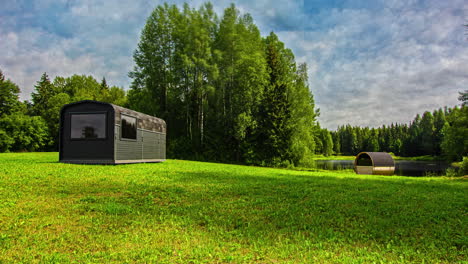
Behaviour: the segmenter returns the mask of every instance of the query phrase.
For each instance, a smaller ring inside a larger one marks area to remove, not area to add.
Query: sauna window
[[[81,140],[94,139],[106,139],[106,113],[70,113],[71,127],[71,133],[70,135],[71,139]]]
[[[121,115],[121,138],[124,139],[131,139],[136,140],[137,138],[137,119],[134,117],[127,116],[125,115]]]

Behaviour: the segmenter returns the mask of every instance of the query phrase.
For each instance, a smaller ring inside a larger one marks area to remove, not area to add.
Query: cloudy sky
[[[346,124],[375,127],[393,122],[408,123],[418,113],[446,106],[456,106],[459,91],[468,90],[468,31],[462,25],[468,23],[468,2],[464,0],[312,0],[280,0],[276,1],[260,0],[214,1],[215,9],[221,17],[224,8],[233,1],[241,12],[251,14],[264,36],[273,30],[287,46],[292,49],[298,62],[306,62],[309,67],[309,84],[321,113],[319,120],[323,127],[335,130],[339,124]],[[132,54],[138,42],[140,32],[153,8],[164,1],[84,0],[0,0],[0,68],[7,77],[19,85],[22,91],[21,99],[30,100],[30,94],[43,72],[47,72],[50,77],[78,74],[92,75],[99,80],[105,76],[109,84],[128,88],[131,81],[126,74],[133,68]],[[203,0],[187,1],[192,7],[199,7]],[[180,5],[185,1],[167,1]]]

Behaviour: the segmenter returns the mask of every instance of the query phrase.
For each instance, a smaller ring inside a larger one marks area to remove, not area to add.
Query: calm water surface
[[[396,165],[395,171],[395,175],[410,176],[442,175],[445,175],[446,168],[453,168],[449,163],[442,161],[420,161],[400,160],[395,161]],[[317,168],[321,169],[330,170],[353,169],[354,165],[354,160],[321,160],[316,162]]]

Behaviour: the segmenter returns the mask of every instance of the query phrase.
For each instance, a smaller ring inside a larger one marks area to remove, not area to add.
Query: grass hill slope
[[[14,153],[0,155],[0,263],[20,262],[95,263],[292,263],[451,263],[467,261],[467,215],[468,201],[466,180],[455,180],[444,178],[415,178],[356,175],[350,171],[330,172],[325,171],[309,172],[174,160],[156,164],[137,164],[113,166],[60,164],[57,153]]]

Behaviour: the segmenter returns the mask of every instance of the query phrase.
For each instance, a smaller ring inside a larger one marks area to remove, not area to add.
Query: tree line
[[[19,99],[20,88],[13,82],[5,77],[0,69],[0,152],[17,151],[58,151],[58,145],[59,121],[60,110],[63,105],[82,100],[97,100],[122,105],[126,104],[126,94],[123,88],[108,85],[104,77],[100,84],[93,76],[78,75],[74,75],[70,77],[63,77],[57,76],[52,82],[45,72],[35,86],[34,92],[31,94],[32,100],[21,102]]]
[[[445,107],[431,112],[427,111],[421,116],[418,114],[410,124],[393,124],[377,128],[359,127],[353,127],[349,125],[339,127],[336,132],[332,132],[333,150],[336,153],[341,153],[347,155],[355,155],[362,151],[378,151],[391,152],[399,156],[409,157],[416,156],[442,156],[449,160],[461,160],[463,156],[468,156],[468,109],[466,106],[468,90],[461,94],[459,99],[463,102],[461,107],[456,106],[452,108]]]
[[[402,156],[430,155],[458,159],[468,155],[468,130],[467,90],[460,95],[461,106],[436,110],[419,115],[409,124],[394,124],[377,128],[341,126],[335,132],[322,128],[316,119],[320,112],[315,107],[313,95],[308,85],[307,64],[297,64],[293,53],[273,32],[263,37],[249,14],[241,14],[234,4],[225,9],[222,16],[218,17],[210,3],[205,3],[198,9],[190,8],[187,3],[181,9],[174,5],[165,4],[156,7],[148,18],[140,36],[140,40],[134,54],[135,67],[129,74],[132,80],[131,86],[127,94],[122,88],[108,85],[104,77],[100,83],[91,76],[75,75],[68,77],[56,77],[52,82],[45,72],[36,85],[29,102],[19,102],[19,87],[0,73],[0,151],[56,151],[58,143],[59,110],[65,104],[87,99],[109,102],[162,118],[168,123],[167,156],[171,158],[189,159],[270,166],[308,166],[313,164],[313,156],[319,154],[327,156],[335,154],[354,155],[361,151],[386,151]]]

